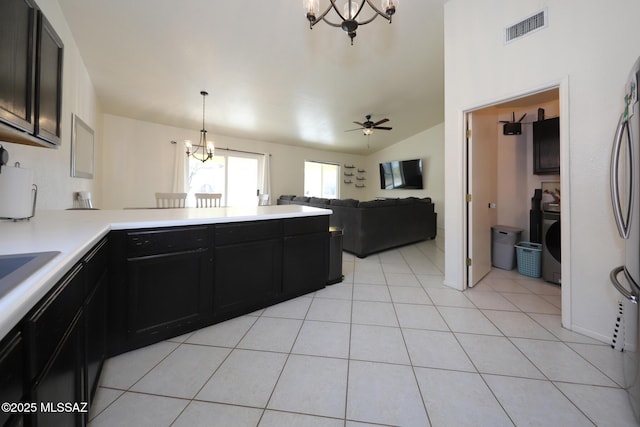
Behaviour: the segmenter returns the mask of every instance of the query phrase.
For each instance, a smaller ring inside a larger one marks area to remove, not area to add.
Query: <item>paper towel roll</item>
[[[0,170],[0,218],[22,219],[32,216],[33,193],[32,189],[33,185],[33,170],[6,166]]]

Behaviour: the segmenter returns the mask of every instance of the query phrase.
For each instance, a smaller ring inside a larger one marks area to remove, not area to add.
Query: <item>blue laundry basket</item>
[[[542,245],[538,243],[525,242],[521,242],[515,245],[516,250],[518,271],[521,274],[531,277],[537,278],[541,277],[541,259]]]

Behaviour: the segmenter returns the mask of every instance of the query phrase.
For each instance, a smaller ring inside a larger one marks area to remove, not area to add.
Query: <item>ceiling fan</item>
[[[371,114],[365,116],[367,120],[363,123],[356,121],[352,122],[360,126],[359,128],[351,129],[344,131],[347,132],[357,130],[363,130],[364,135],[368,135],[372,134],[374,129],[385,130],[392,130],[392,127],[378,126],[389,121],[389,119],[385,118],[376,122],[375,123],[371,121]]]
[[[526,113],[522,115],[518,121],[515,120],[515,112],[512,112],[512,121],[499,121],[499,123],[503,123],[503,135],[519,135],[522,133],[521,128],[521,122],[526,117]]]

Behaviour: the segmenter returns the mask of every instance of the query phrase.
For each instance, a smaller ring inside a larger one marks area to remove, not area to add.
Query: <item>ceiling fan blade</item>
[[[374,126],[373,129],[389,130],[392,130],[392,127],[384,127]]]
[[[506,124],[511,123],[513,122],[502,120],[500,121],[499,122],[499,123],[503,123]]]
[[[518,123],[522,121],[525,117],[527,113],[523,114],[522,116],[518,121]]]
[[[365,128],[357,128],[353,129],[346,130],[343,132],[348,132],[360,130],[364,129]]]
[[[384,118],[386,119],[383,119],[373,124],[374,127],[387,122],[390,120],[388,118]]]
[[[362,123],[354,121],[353,123],[354,123],[364,128],[365,126],[366,128],[366,125]]]

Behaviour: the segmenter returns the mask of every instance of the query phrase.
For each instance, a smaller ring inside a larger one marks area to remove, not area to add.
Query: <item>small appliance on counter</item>
[[[35,215],[35,211],[37,195],[37,187],[33,182],[33,171],[29,169],[21,168],[18,162],[14,167],[4,166],[0,171],[0,219],[23,220],[31,218]]]

